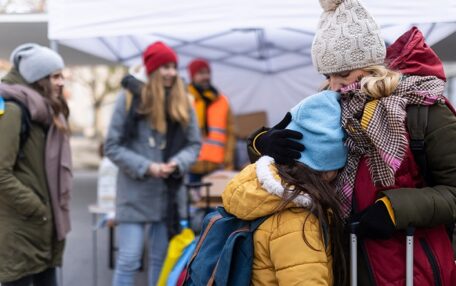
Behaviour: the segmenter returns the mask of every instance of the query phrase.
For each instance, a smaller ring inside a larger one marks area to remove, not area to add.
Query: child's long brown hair
[[[325,242],[324,233],[328,232],[330,240],[330,250],[333,257],[333,269],[334,285],[347,285],[347,277],[346,260],[344,252],[344,221],[341,214],[341,204],[337,196],[333,185],[322,177],[323,172],[318,172],[311,169],[301,163],[297,162],[292,165],[277,165],[279,175],[283,180],[286,194],[283,201],[276,211],[279,212],[285,209],[297,196],[305,194],[309,195],[312,200],[312,207],[304,222],[302,235],[305,242],[309,247],[317,251],[321,251],[310,244],[306,238],[305,225],[312,213],[318,219],[320,231],[322,235],[322,240]]]

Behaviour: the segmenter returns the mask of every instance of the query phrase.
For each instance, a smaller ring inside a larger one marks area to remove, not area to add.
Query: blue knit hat
[[[34,43],[29,43],[18,46],[13,52],[10,57],[10,60],[21,75],[28,83],[33,83],[59,70],[64,68],[64,62],[62,58],[59,54],[48,48]]]
[[[298,161],[317,171],[326,171],[337,170],[341,168],[345,165],[347,158],[347,149],[344,144],[345,134],[341,124],[341,108],[339,103],[340,97],[339,93],[332,91],[324,91],[308,97],[303,100],[297,105],[291,109],[292,120],[287,129],[298,131],[302,133],[303,137],[299,142],[305,146],[305,150],[301,153],[301,157]]]

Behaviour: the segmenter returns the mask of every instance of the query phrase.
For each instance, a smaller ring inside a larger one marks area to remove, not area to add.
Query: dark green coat
[[[0,132],[1,136],[0,145],[0,282],[13,281],[28,275],[40,272],[50,267],[54,267],[61,264],[64,245],[63,241],[57,242],[52,214],[44,164],[45,160],[45,144],[46,134],[44,129],[39,125],[32,123],[29,136],[23,148],[23,157],[18,158],[21,117],[21,109],[17,104],[7,102],[5,112],[0,118]]]

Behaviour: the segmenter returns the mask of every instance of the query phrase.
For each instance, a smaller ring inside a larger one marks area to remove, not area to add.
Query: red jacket
[[[414,238],[414,285],[424,286],[441,285],[449,286],[456,285],[456,280],[450,276],[455,274],[452,246],[444,225],[438,227],[426,229],[417,229]],[[361,252],[366,256],[362,257],[368,264],[375,281],[375,285],[405,285],[405,263],[406,259],[405,240],[405,231],[397,231],[393,238],[388,240],[364,240]],[[373,184],[366,161],[364,158],[360,163],[357,174],[354,193],[357,211],[361,211],[374,203],[380,192],[386,190],[377,188]],[[395,185],[388,188],[392,190],[402,188],[419,188],[423,186],[420,174],[410,149],[408,149],[404,160],[397,172]]]

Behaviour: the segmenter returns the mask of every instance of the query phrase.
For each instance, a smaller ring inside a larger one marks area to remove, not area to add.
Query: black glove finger
[[[300,152],[304,151],[305,147],[304,145],[296,141],[288,139],[281,139],[283,140],[278,140],[276,146],[278,146],[282,148],[283,149],[287,149],[287,150]]]
[[[288,157],[291,159],[296,160],[300,158],[301,158],[301,152],[290,150],[279,150],[276,152],[277,156]]]
[[[287,129],[282,129],[284,130],[275,130],[273,135],[279,138],[286,138],[299,140],[303,138],[303,134],[298,131],[291,130]]]
[[[284,129],[291,121],[292,117],[290,112],[287,112],[284,118],[277,124],[273,127],[271,128],[274,129]]]

